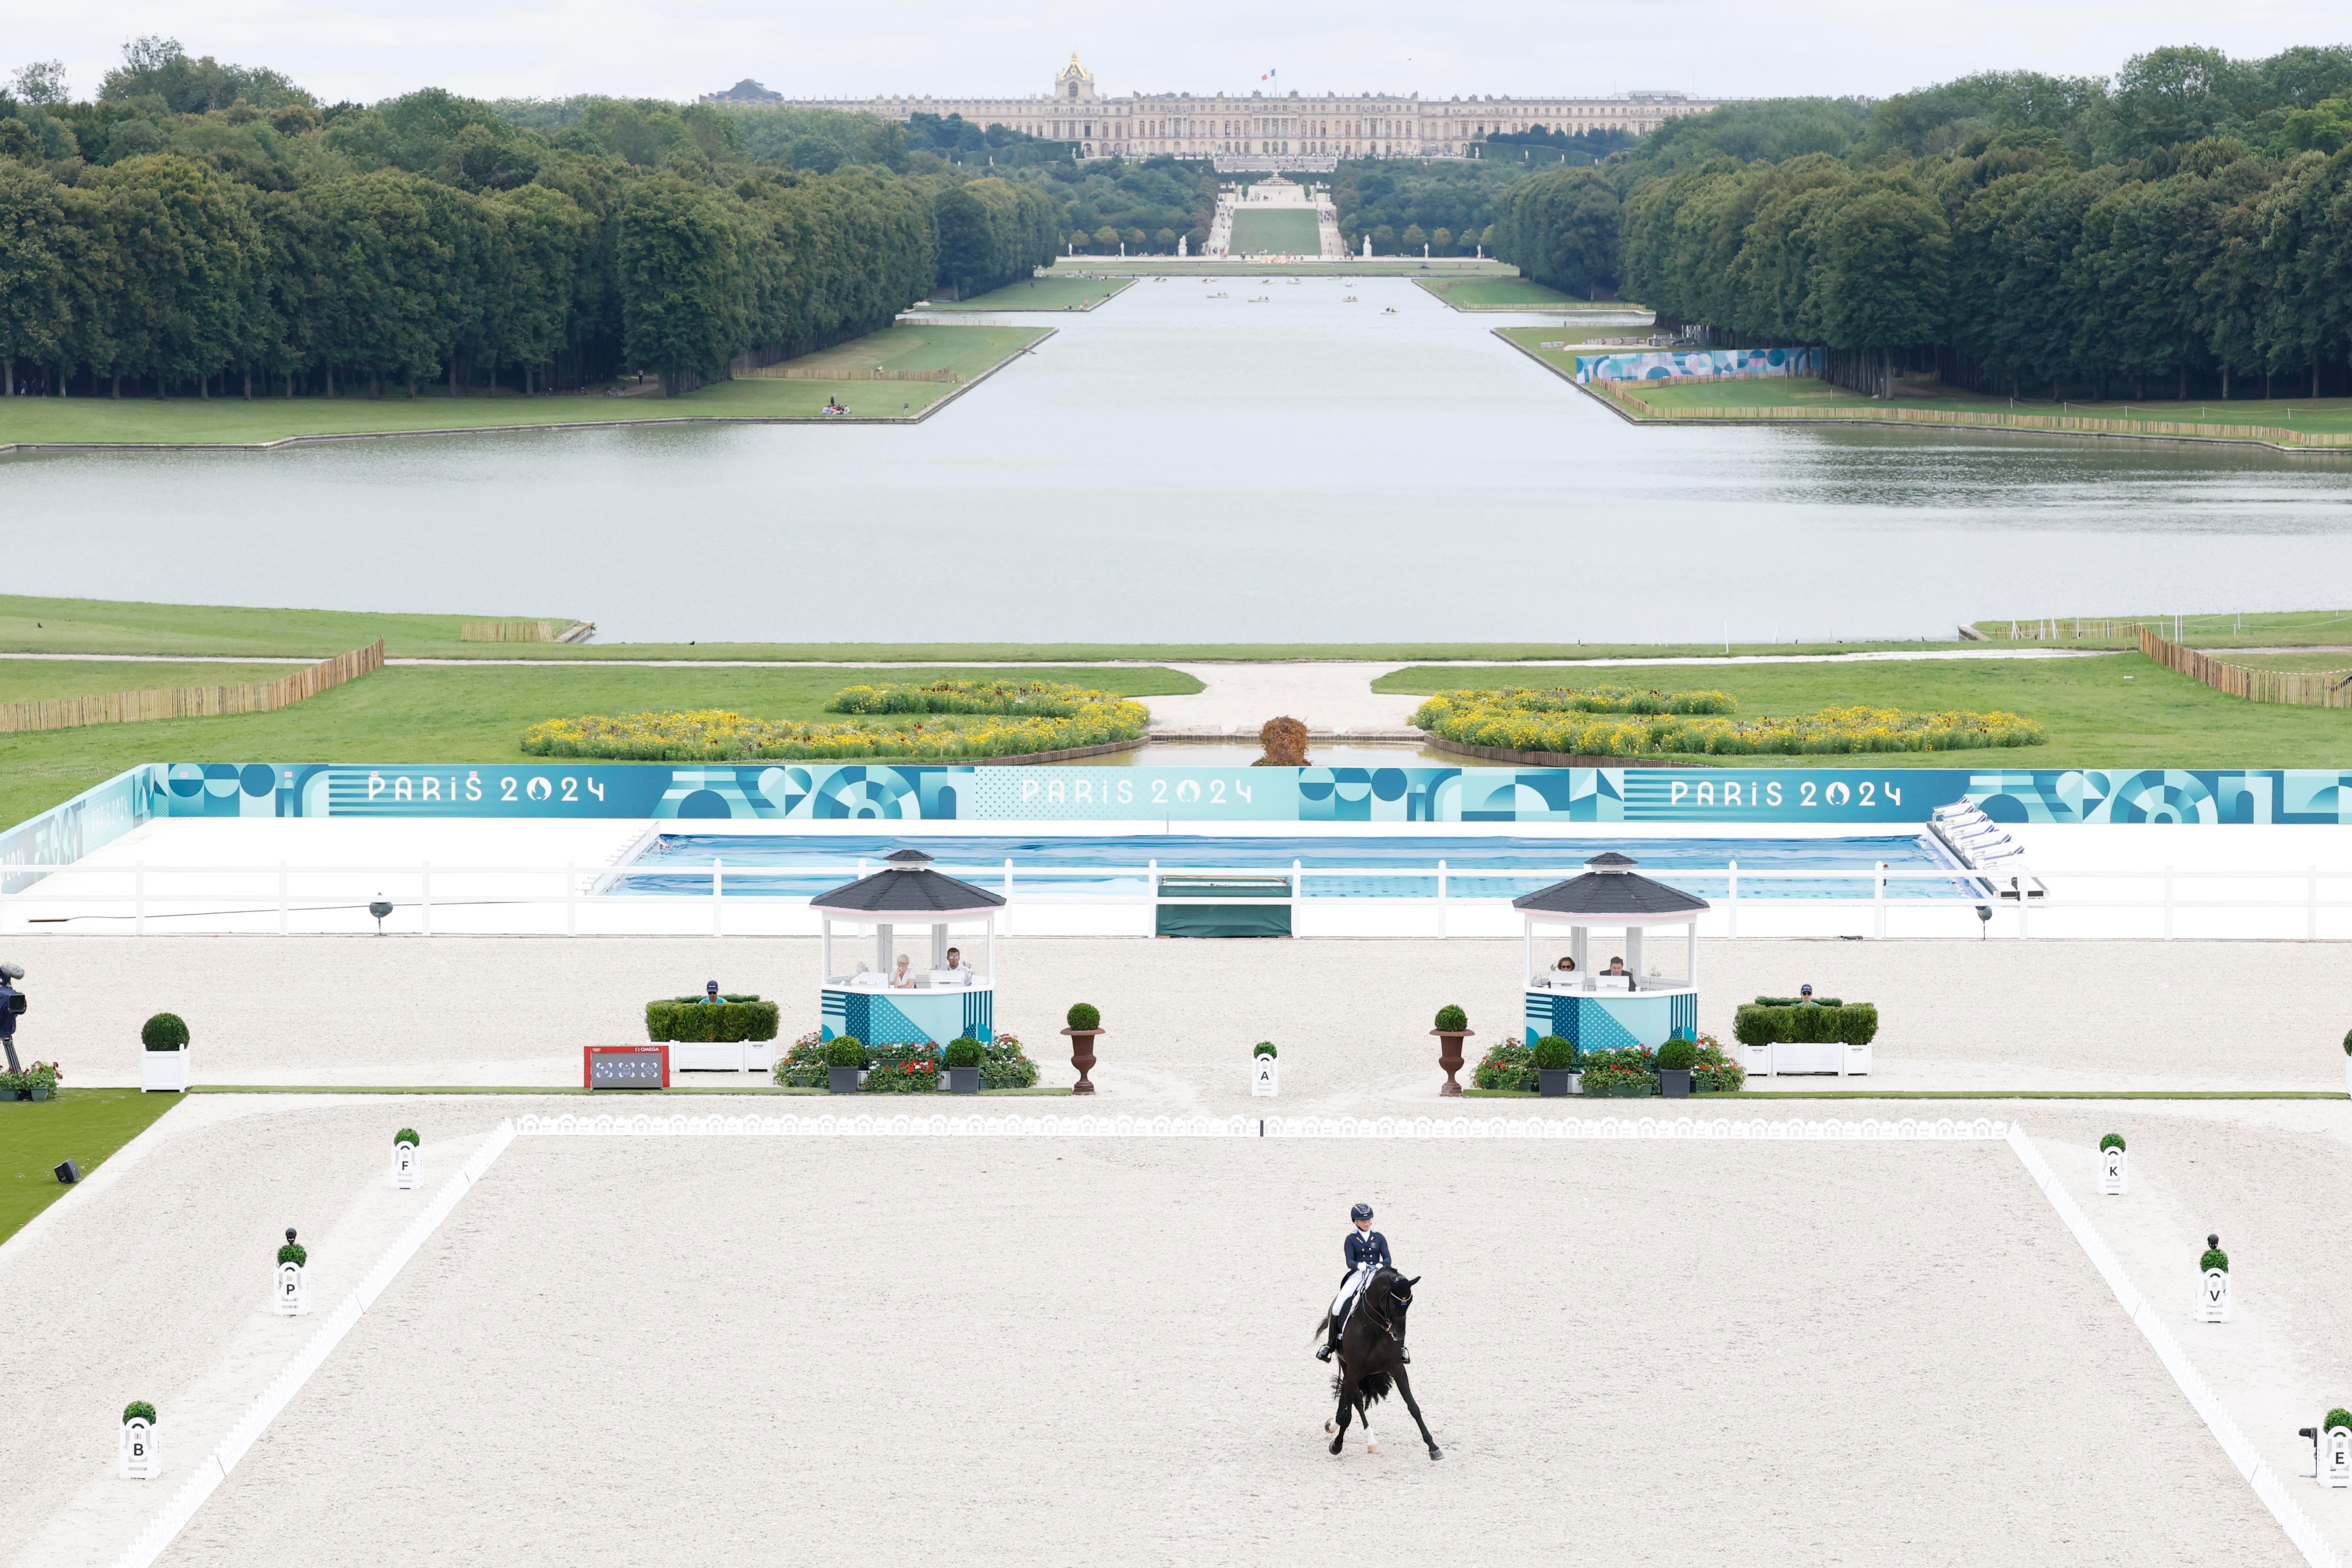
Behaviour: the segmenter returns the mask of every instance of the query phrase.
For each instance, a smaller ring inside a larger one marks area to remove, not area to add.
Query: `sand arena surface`
[[[706,979],[782,1000],[784,1038],[817,1026],[817,943],[796,938],[45,938],[11,946],[32,971],[24,1049],[63,1059],[70,1084],[136,1082],[140,1022],[164,1008],[188,1018],[199,1083],[577,1085],[582,1045],[640,1041],[645,1000],[699,991]],[[1873,1075],[1840,1087],[1862,1089],[2344,1089],[2341,1020],[2352,1016],[2352,970],[2339,943],[1748,941],[1702,942],[1700,1026],[1727,1041],[1736,1004],[1811,982],[1822,994],[1878,1003],[1883,1021]],[[1458,1002],[1478,1032],[1470,1051],[1522,1030],[1520,943],[1488,940],[1175,941],[1001,939],[997,1026],[1021,1035],[1052,1086],[1075,1080],[1058,1029],[1070,1002],[1094,1001],[1106,1019],[1096,1083],[1129,1109],[1248,1114],[1247,1050],[1259,1038],[1281,1046],[1286,1114],[1425,1109],[1441,1078],[1427,1029],[1437,1006]]]
[[[2002,1145],[1234,1141],[521,1140],[503,1156],[162,1560],[167,1564],[930,1561],[1038,1563],[1293,1563],[1329,1557],[1375,1520],[1382,1552],[1402,1561],[1466,1564],[1533,1550],[1585,1563],[2293,1563],[2293,1553]],[[1337,1215],[1369,1196],[1407,1269],[1425,1276],[1412,1326],[1417,1392],[1447,1458],[1432,1465],[1394,1403],[1377,1413],[1383,1452],[1328,1458],[1319,1433],[1330,1405],[1308,1332],[1339,1273]]]

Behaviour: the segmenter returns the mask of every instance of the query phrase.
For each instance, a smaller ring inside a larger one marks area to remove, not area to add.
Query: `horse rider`
[[[1356,1203],[1349,1215],[1355,1228],[1343,1238],[1343,1255],[1349,1270],[1330,1309],[1326,1344],[1316,1352],[1317,1360],[1328,1362],[1338,1350],[1345,1324],[1355,1304],[1380,1268],[1394,1266],[1385,1237],[1370,1228],[1374,1212],[1368,1204]],[[1400,1344],[1401,1360],[1409,1365],[1411,1354]]]

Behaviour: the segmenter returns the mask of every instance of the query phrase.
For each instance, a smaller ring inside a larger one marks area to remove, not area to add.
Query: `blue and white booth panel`
[[[821,1032],[825,1040],[846,1035],[871,1045],[908,1045],[947,1041],[967,1037],[983,1043],[992,1043],[992,991],[984,989],[868,991],[830,988],[823,990]]]
[[[1525,1000],[1527,1042],[1553,1034],[1568,1040],[1580,1052],[1641,1046],[1655,1047],[1678,1034],[1696,1038],[1696,992],[1682,991],[1661,994],[1528,992]]]

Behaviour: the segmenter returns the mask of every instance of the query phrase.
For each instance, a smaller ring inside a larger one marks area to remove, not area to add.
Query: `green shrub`
[[[127,1423],[135,1418],[145,1419],[152,1426],[157,1423],[157,1411],[151,1403],[142,1400],[134,1400],[126,1405],[122,1414],[122,1422]]]
[[[646,1023],[648,1041],[698,1043],[704,1042],[765,1041],[775,1039],[780,1024],[779,1004],[751,995],[725,996],[714,1005],[696,996],[657,1000],[646,1004]]]
[[[942,1058],[949,1068],[968,1069],[975,1068],[980,1065],[982,1047],[977,1040],[969,1037],[961,1037],[948,1043]]]
[[[415,1130],[404,1127],[396,1132],[394,1141],[396,1146],[404,1143],[413,1146],[420,1146],[421,1141]]]
[[[778,1086],[798,1088],[824,1087],[828,1080],[824,1051],[826,1044],[820,1030],[808,1032],[798,1038],[777,1060],[772,1070],[773,1080]]]
[[[982,1069],[983,1089],[1030,1088],[1036,1084],[1040,1076],[1037,1065],[1026,1057],[1022,1043],[1016,1036],[1000,1032],[983,1048]]]
[[[1440,1008],[1435,1016],[1434,1027],[1437,1031],[1451,1033],[1468,1032],[1466,1015],[1463,1009],[1457,1005],[1449,1005]]]
[[[277,1259],[278,1264],[293,1263],[298,1266],[307,1266],[307,1249],[299,1243],[288,1241],[278,1249]]]
[[[1559,1070],[1572,1068],[1576,1059],[1575,1047],[1564,1037],[1553,1035],[1538,1037],[1532,1048],[1533,1063],[1538,1069]]]
[[[2340,1427],[2352,1428],[2352,1412],[2341,1407],[2330,1409],[2323,1421],[2321,1430],[2326,1431]]]
[[[2111,1132],[2102,1136],[2097,1146],[2099,1150],[2104,1151],[2109,1148],[2123,1150],[2126,1148],[2126,1141],[2122,1136]]]
[[[2217,1247],[2209,1247],[2201,1256],[2199,1267],[2200,1273],[2218,1268],[2226,1272],[2230,1267],[2228,1255]]]
[[[1278,1058],[1278,1052],[1274,1043],[1269,1041],[1259,1041],[1253,1048],[1253,1055],[1255,1057]]]
[[[171,1051],[184,1048],[189,1045],[190,1037],[187,1026],[178,1015],[167,1012],[154,1015],[142,1026],[142,1037],[143,1048],[152,1051]]]
[[[1856,706],[1827,708],[1810,715],[1745,720],[1730,717],[1734,701],[1721,692],[1645,693],[1604,687],[1587,690],[1466,689],[1441,692],[1427,699],[1408,721],[1417,728],[1458,742],[1538,752],[1622,756],[1668,753],[1733,755],[1922,752],[2039,744],[2045,738],[2041,726],[2010,712],[1954,710],[1929,712]]]
[[[935,1042],[910,1043],[870,1047],[869,1070],[860,1090],[868,1093],[910,1093],[940,1091],[943,1086],[940,1071],[940,1049]]]
[[[1655,1093],[1656,1080],[1654,1075],[1630,1065],[1612,1064],[1600,1067],[1587,1066],[1580,1081],[1581,1091],[1588,1096],[1609,1097],[1637,1097]]]
[[[1810,1004],[1760,996],[1755,1004],[1740,1005],[1735,1012],[1734,1033],[1740,1043],[1754,1048],[1776,1043],[1837,1043],[1862,1045],[1872,1043],[1878,1029],[1878,1010],[1871,1004],[1844,1004],[1834,999]]]
[[[1100,1016],[1098,1010],[1092,1005],[1081,1003],[1071,1005],[1066,1016],[1066,1024],[1071,1030],[1081,1031],[1099,1029]]]
[[[1878,1014],[1874,1004],[1829,1004],[1828,1007],[1837,1013],[1839,1030],[1837,1037],[1841,1042],[1850,1045],[1868,1045],[1874,1040],[1878,1027]]]
[[[2352,1031],[2347,1031],[2343,1042],[2345,1050],[2347,1056],[2352,1056]]]
[[[1839,1038],[1839,1011],[1816,1005],[1800,1005],[1784,1010],[1787,1020],[1787,1038],[1793,1043],[1834,1043]]]
[[[1671,1070],[1688,1070],[1694,1068],[1697,1059],[1697,1047],[1691,1040],[1678,1037],[1666,1040],[1657,1050],[1655,1059],[1658,1068]]]
[[[1740,1043],[1752,1048],[1776,1044],[1787,1038],[1785,1008],[1761,1003],[1754,1005],[1743,1005],[1736,1009],[1733,1033]]]
[[[1487,1048],[1474,1069],[1473,1086],[1484,1089],[1516,1090],[1532,1092],[1539,1087],[1532,1048],[1523,1045],[1517,1036],[1510,1036]]]
[[[865,1045],[856,1037],[844,1035],[836,1037],[824,1046],[823,1058],[827,1068],[865,1068],[867,1064],[867,1054]]]

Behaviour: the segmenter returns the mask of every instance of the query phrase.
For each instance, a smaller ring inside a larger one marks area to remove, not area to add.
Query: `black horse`
[[[1351,1415],[1363,1425],[1368,1452],[1378,1452],[1378,1444],[1369,1423],[1368,1405],[1386,1399],[1393,1384],[1413,1418],[1433,1462],[1443,1458],[1413,1396],[1402,1357],[1407,1314],[1419,1277],[1409,1279],[1385,1266],[1377,1271],[1357,1301],[1341,1333],[1332,1389],[1339,1402],[1336,1415],[1325,1429],[1333,1435],[1329,1453],[1340,1455]],[[1318,1336],[1328,1332],[1328,1315],[1315,1329]]]

